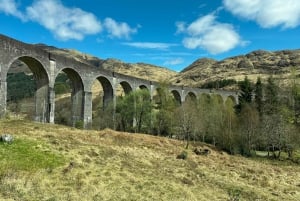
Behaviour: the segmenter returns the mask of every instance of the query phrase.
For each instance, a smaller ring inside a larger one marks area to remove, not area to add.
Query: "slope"
[[[183,150],[184,142],[176,140],[139,134],[122,133],[109,130],[97,131],[84,131],[57,125],[42,124],[13,119],[0,121],[0,133],[10,133],[14,135],[16,141],[10,145],[0,143],[0,200],[70,200],[74,201],[85,200],[201,200],[284,200],[300,200],[300,166],[291,163],[271,161],[260,159],[249,159],[238,156],[231,156],[204,144],[193,144],[193,146],[210,149],[211,153],[206,156],[195,155],[192,151],[193,147],[188,150],[188,160],[175,159],[177,155]],[[35,160],[35,168],[11,167],[16,160],[21,164],[32,164],[27,162],[29,155],[39,155],[43,152],[50,160],[49,156],[56,158],[58,162],[53,162],[48,165],[41,165]],[[23,156],[15,159],[14,155]],[[29,148],[22,148],[22,146],[32,146]],[[7,152],[8,148],[13,152]]]
[[[259,76],[263,79],[272,75],[276,78],[279,78],[284,81],[289,78],[291,68],[295,68],[297,75],[300,75],[300,50],[286,50],[270,52],[270,51],[257,50],[245,55],[236,56],[219,61],[213,60],[214,59],[202,58],[197,60],[181,72],[171,79],[172,83],[177,85],[192,86],[199,87],[205,83],[225,79],[234,79],[238,81],[243,79],[247,75],[249,79],[254,80]]]

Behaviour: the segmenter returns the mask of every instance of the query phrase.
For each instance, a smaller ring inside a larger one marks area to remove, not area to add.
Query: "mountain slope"
[[[254,81],[259,75],[263,78],[273,75],[279,78],[284,79],[288,78],[292,67],[296,68],[297,72],[295,73],[300,74],[300,50],[287,50],[271,52],[268,51],[258,50],[245,55],[236,56],[219,61],[214,60],[205,58],[199,59],[186,68],[181,72],[171,79],[172,83],[179,85],[190,86],[194,86],[198,87],[205,83],[217,80],[225,79],[229,79],[242,80],[246,76]]]

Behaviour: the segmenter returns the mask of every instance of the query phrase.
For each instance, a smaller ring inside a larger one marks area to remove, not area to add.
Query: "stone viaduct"
[[[72,120],[73,124],[79,120],[83,120],[85,128],[92,124],[92,93],[91,89],[95,80],[98,80],[102,86],[104,91],[103,102],[104,106],[111,101],[116,102],[116,92],[117,86],[121,85],[126,94],[139,88],[147,88],[150,92],[152,98],[155,92],[158,87],[158,83],[121,74],[109,71],[79,62],[77,60],[57,55],[53,55],[46,51],[33,45],[24,43],[0,34],[0,117],[4,116],[6,112],[7,94],[7,74],[10,67],[15,60],[20,60],[26,64],[32,72],[36,82],[37,88],[35,96],[35,121],[54,123],[55,113],[55,95],[54,86],[56,77],[62,72],[66,73],[72,84],[71,101],[72,99]],[[212,91],[208,89],[191,88],[176,86],[170,86],[169,89],[172,93],[177,101],[181,103],[185,101],[186,97],[190,96],[197,99],[202,93],[213,94],[219,94],[225,101],[228,97],[233,98],[237,104],[238,96],[236,92],[216,90]]]

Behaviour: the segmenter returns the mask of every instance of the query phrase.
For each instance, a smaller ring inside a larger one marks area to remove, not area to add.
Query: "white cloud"
[[[78,8],[68,8],[63,5],[59,0],[39,0],[34,2],[32,6],[26,8],[28,19],[37,22],[43,26],[48,29],[58,38],[63,40],[74,39],[80,40],[83,39],[85,35],[99,33],[102,29],[100,21],[97,20],[96,16],[91,13],[86,12]]]
[[[233,14],[244,18],[250,20],[257,22],[261,27],[266,28],[270,28],[280,26],[284,28],[294,28],[300,25],[300,1],[298,0],[238,0],[223,0],[223,5],[224,3],[225,8]]]
[[[234,29],[234,28],[231,24],[221,23],[216,21],[216,17],[214,14],[210,14],[199,18],[195,21],[188,25],[183,28],[181,23],[177,24],[177,32],[183,32],[188,35],[183,39],[183,45],[187,48],[192,49],[201,48],[207,51],[212,54],[217,54],[225,52],[230,50],[234,48],[239,45],[246,44],[241,39],[238,33]]]
[[[23,20],[25,20],[25,18],[21,12],[19,11],[17,7],[18,7],[17,2],[16,4],[15,0],[0,0],[0,12],[4,12],[5,14],[14,16],[19,18]]]
[[[161,43],[145,42],[133,42],[129,43],[123,43],[123,45],[131,46],[133,47],[147,49],[153,49],[166,50],[173,46],[177,46],[177,44],[167,43]]]
[[[127,23],[123,22],[117,23],[114,19],[110,18],[106,18],[104,21],[104,26],[109,34],[111,38],[127,38],[127,40],[130,36],[132,34],[137,32],[137,29],[135,28],[131,28]]]
[[[174,58],[170,59],[164,62],[164,65],[168,66],[171,65],[176,65],[181,64],[185,61],[181,58]]]
[[[72,39],[81,40],[87,35],[100,33],[104,28],[112,38],[124,38],[128,39],[130,35],[137,32],[137,28],[133,29],[127,23],[123,22],[120,23],[110,18],[105,18],[103,26],[101,23],[93,13],[87,12],[79,8],[69,8],[63,5],[61,0],[37,0],[33,1],[32,5],[27,7],[25,12],[20,11],[17,4],[15,0],[0,0],[0,12],[17,17],[24,21],[26,20],[36,22],[52,32],[55,36],[57,38],[61,40],[67,40]]]

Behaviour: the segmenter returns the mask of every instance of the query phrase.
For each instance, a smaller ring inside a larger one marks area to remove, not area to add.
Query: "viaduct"
[[[103,102],[104,106],[111,101],[116,102],[116,92],[117,86],[121,85],[126,94],[140,88],[146,88],[149,90],[152,98],[159,83],[151,81],[137,78],[109,71],[82,63],[74,59],[52,54],[34,45],[24,43],[0,34],[0,117],[5,117],[7,100],[7,74],[10,67],[14,61],[19,60],[25,63],[32,72],[36,82],[37,88],[35,96],[35,115],[34,120],[40,122],[45,122],[54,123],[55,113],[55,93],[54,88],[55,80],[59,73],[64,72],[71,81],[72,119],[73,124],[79,120],[83,120],[86,129],[92,122],[92,93],[91,89],[95,80],[98,80],[102,86],[104,91]],[[190,96],[197,99],[202,93],[212,94],[219,94],[223,99],[232,98],[237,104],[238,96],[236,92],[225,91],[183,87],[177,86],[170,86],[169,89],[172,93],[177,101],[181,103],[185,101],[186,97]]]

